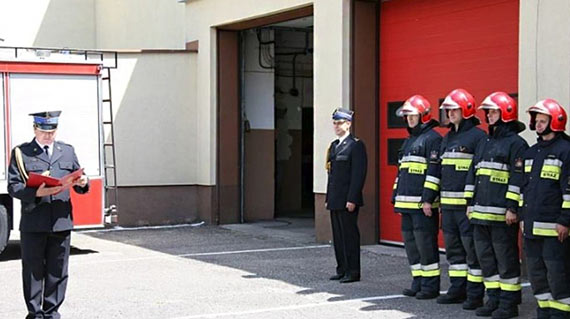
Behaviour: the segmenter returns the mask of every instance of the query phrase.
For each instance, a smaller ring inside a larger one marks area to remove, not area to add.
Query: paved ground
[[[73,249],[70,265],[70,279],[67,299],[61,310],[64,318],[458,318],[476,318],[473,313],[463,311],[459,305],[439,306],[433,301],[419,301],[399,295],[402,288],[408,286],[410,279],[403,249],[377,245],[363,247],[362,256],[363,281],[356,283],[342,285],[327,279],[334,269],[333,249],[327,245],[315,245],[311,222],[290,222],[285,221],[218,227],[209,226],[85,233],[74,233],[72,241]],[[26,313],[21,291],[19,249],[18,241],[13,241],[0,259],[0,318],[23,318]],[[523,291],[524,301],[521,307],[521,318],[531,318],[535,303],[527,286]],[[446,289],[446,277],[441,288]]]

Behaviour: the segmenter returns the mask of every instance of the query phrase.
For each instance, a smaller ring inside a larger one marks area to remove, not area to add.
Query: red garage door
[[[432,102],[432,116],[440,120],[438,106],[441,99],[454,88],[461,87],[471,92],[479,103],[486,95],[498,89],[516,95],[518,79],[518,46],[519,0],[394,0],[381,2],[380,11],[380,132],[380,240],[387,242],[401,242],[399,215],[393,213],[393,207],[390,203],[393,182],[397,172],[397,153],[402,141],[408,136],[402,120],[394,116],[395,110],[412,94],[422,94]],[[484,119],[481,112],[479,118]]]

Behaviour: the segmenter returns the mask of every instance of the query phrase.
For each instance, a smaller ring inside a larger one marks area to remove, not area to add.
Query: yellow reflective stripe
[[[557,237],[558,235],[557,231],[552,229],[548,229],[533,227],[533,235],[542,236]]]
[[[472,162],[472,159],[449,158],[444,158],[442,161],[442,165],[455,165],[455,170],[458,171],[468,171]]]
[[[501,290],[508,291],[520,291],[522,288],[523,287],[519,284],[514,284],[500,283],[500,286]]]
[[[474,192],[472,191],[465,191],[464,193],[464,197],[467,198],[473,198],[474,194]]]
[[[546,300],[537,300],[538,304],[539,307],[542,308],[550,308],[550,301]]]
[[[562,206],[563,209],[569,209],[570,207],[570,201],[563,201]]]
[[[413,277],[416,277],[421,276],[422,272],[421,270],[412,270],[411,272]]]
[[[426,188],[434,190],[434,191],[438,191],[439,189],[439,185],[428,181],[425,181],[424,186]]]
[[[524,172],[527,173],[531,172],[532,168],[532,165],[528,165],[524,167]]]
[[[490,177],[490,181],[496,183],[507,184],[510,174],[508,171],[503,171],[494,169],[484,168],[479,168],[476,173],[476,175],[483,175],[488,176]]]
[[[522,197],[520,197],[518,203],[519,207],[523,207],[524,205],[524,201]]]
[[[505,197],[508,199],[515,200],[513,201],[519,202],[520,200],[520,194],[518,194],[511,192],[507,192]]]
[[[422,205],[421,203],[411,202],[406,202],[396,201],[394,207],[397,208],[417,209],[419,209],[423,206]]]
[[[394,183],[393,188],[394,190],[397,189],[397,183]]]
[[[424,173],[427,168],[427,164],[423,163],[407,162],[401,163],[400,168],[401,169],[408,169],[408,173],[413,174],[424,174]]]
[[[561,171],[561,167],[550,165],[543,165],[542,168],[540,177],[543,178],[558,180],[560,176]]]
[[[431,277],[440,276],[441,272],[440,269],[436,269],[434,270],[423,270],[421,271],[422,275],[422,277]]]
[[[501,222],[506,220],[505,215],[489,214],[485,213],[473,212],[470,214],[470,218],[478,219],[480,220],[497,221]]]
[[[570,312],[570,305],[559,302],[559,301],[552,300],[548,302],[551,309],[552,308],[562,311],[566,312]]]
[[[448,270],[449,276],[450,277],[467,277],[468,275],[468,271],[466,270],[450,270],[452,269]]]
[[[450,205],[466,205],[467,203],[466,199],[456,198],[449,198],[443,197],[440,199],[441,203],[441,204]]]
[[[496,289],[500,288],[500,282],[496,281],[484,281],[484,285],[486,289]]]
[[[483,278],[482,276],[478,276],[470,274],[468,274],[467,279],[468,281],[476,283],[481,283],[483,282]]]

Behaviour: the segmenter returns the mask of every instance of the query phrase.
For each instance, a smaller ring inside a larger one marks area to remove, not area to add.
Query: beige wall
[[[0,4],[0,38],[5,39],[0,45],[7,46],[65,47],[76,48],[95,48],[95,0],[36,0],[32,1],[12,0],[2,0]]]
[[[553,98],[559,101],[569,112],[570,102],[570,38],[567,33],[570,28],[570,21],[567,17],[570,13],[570,1],[564,0],[526,0],[520,2],[519,67],[519,114],[522,121],[528,124],[528,115],[525,110],[537,101],[547,98]],[[527,130],[523,134],[529,143],[533,144],[536,136],[534,132]]]
[[[195,184],[197,171],[197,156],[200,152],[197,147],[196,112],[196,53],[165,54],[157,53],[144,53],[142,54],[120,54],[119,68],[112,73],[113,95],[115,119],[118,184],[122,186],[166,185],[184,185]]]
[[[185,13],[184,5],[174,0],[96,0],[96,19],[97,23],[96,38],[97,48],[102,49],[181,48],[185,47],[184,35]]]
[[[206,1],[188,1],[186,7],[186,41],[198,40],[200,44],[200,52],[198,53],[197,78],[198,131],[201,132],[197,147],[204,151],[198,155],[198,167],[197,182],[204,185],[211,185],[215,184],[216,142],[216,82],[216,26],[274,14],[314,4],[315,37],[314,68],[315,83],[314,92],[315,118],[315,192],[325,192],[326,175],[322,165],[328,143],[334,138],[330,124],[330,116],[332,109],[341,105],[346,105],[349,100],[349,16],[350,0],[276,0],[268,1],[242,0],[237,6],[235,0],[210,0]]]

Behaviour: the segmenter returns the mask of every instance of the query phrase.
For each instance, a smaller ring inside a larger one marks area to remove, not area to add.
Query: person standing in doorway
[[[399,171],[395,181],[392,202],[395,208],[395,212],[400,214],[402,219],[401,224],[402,235],[413,279],[410,289],[404,289],[403,294],[418,299],[432,299],[439,296],[440,280],[439,254],[438,247],[439,202],[434,198],[422,198],[429,162],[438,160],[442,137],[434,129],[439,123],[431,118],[431,109],[429,101],[421,95],[413,95],[397,110],[396,115],[405,119],[409,136],[403,144],[398,155],[399,161]]]
[[[55,141],[60,111],[53,111],[30,114],[34,119],[33,129],[35,137],[31,142],[22,144],[13,149],[8,170],[8,193],[21,201],[21,219],[20,223],[23,288],[24,296],[28,311],[27,318],[61,318],[58,310],[64,300],[68,277],[68,262],[70,251],[70,232],[72,228],[72,206],[70,200],[70,186],[79,194],[85,194],[89,188],[88,177],[82,176],[66,185],[50,187],[43,184],[36,188],[26,186],[28,174],[32,172],[59,178],[81,169],[72,146],[59,141]]]
[[[337,137],[329,146],[327,154],[327,164],[328,178],[326,198],[326,207],[331,213],[331,220],[335,255],[337,264],[336,273],[330,280],[338,280],[342,283],[347,283],[359,281],[361,276],[360,265],[360,236],[357,223],[359,208],[364,205],[362,192],[367,172],[367,155],[364,143],[350,133],[351,124],[353,120],[354,112],[343,108],[338,108],[333,113],[332,117],[334,131]]]

